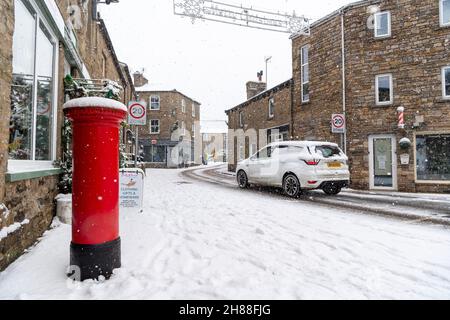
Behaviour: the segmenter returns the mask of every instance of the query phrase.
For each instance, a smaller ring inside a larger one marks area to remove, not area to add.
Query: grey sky
[[[211,22],[198,21],[193,25],[189,19],[173,15],[173,0],[120,0],[120,4],[101,5],[100,10],[108,28],[119,59],[129,64],[132,71],[145,69],[145,73],[151,82],[166,87],[175,88],[202,103],[202,119],[226,119],[224,111],[246,100],[245,83],[250,80],[256,80],[257,72],[265,69],[264,56],[273,56],[272,61],[269,65],[268,82],[269,88],[292,77],[291,50],[291,42],[288,34],[260,30]],[[256,8],[269,9],[277,11],[293,11],[315,20],[355,0],[241,0],[226,0],[227,3],[252,5]]]

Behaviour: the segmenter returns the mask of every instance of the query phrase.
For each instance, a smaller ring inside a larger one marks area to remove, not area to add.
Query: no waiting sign
[[[128,109],[128,124],[133,125],[146,125],[146,107],[147,107],[145,102],[141,101],[142,102],[129,102]]]
[[[332,117],[332,133],[345,133],[346,131],[346,119],[344,114],[333,114]]]

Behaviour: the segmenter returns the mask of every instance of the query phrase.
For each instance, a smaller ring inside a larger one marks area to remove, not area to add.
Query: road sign
[[[346,131],[346,119],[344,114],[333,114],[332,119],[332,133],[345,133]]]
[[[141,101],[142,102],[130,102],[128,108],[128,124],[131,125],[146,125],[146,113],[147,107],[145,102]]]
[[[152,140],[151,141],[152,146],[153,145],[157,145],[158,143],[158,141],[154,139]]]

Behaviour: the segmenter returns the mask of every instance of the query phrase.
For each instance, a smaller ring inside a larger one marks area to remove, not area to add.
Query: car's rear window
[[[315,152],[321,154],[323,157],[328,158],[341,155],[341,151],[338,147],[326,145],[322,146],[316,146],[315,148]]]

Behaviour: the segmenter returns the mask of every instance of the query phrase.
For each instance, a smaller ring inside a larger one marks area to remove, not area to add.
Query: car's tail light
[[[318,165],[320,161],[321,160],[317,160],[313,159],[314,160],[304,160],[304,161],[307,165],[314,166]]]

